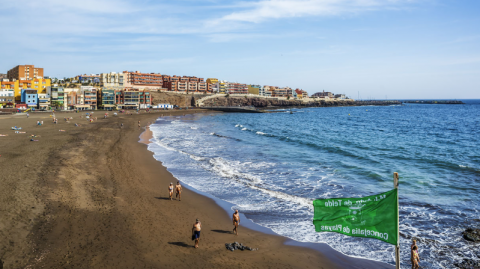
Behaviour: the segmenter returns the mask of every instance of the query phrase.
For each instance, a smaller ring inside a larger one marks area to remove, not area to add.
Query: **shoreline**
[[[243,268],[373,268],[385,268],[389,266],[379,262],[350,258],[341,263],[334,261],[336,253],[324,253],[310,248],[291,246],[287,238],[257,231],[247,226],[248,221],[243,217],[238,236],[231,234],[232,224],[228,212],[214,200],[185,187],[181,202],[168,200],[167,185],[176,180],[160,161],[155,160],[147,145],[139,142],[140,135],[148,130],[146,126],[164,114],[179,116],[194,113],[206,113],[202,110],[174,111],[113,116],[90,123],[80,116],[84,113],[56,113],[58,124],[53,124],[49,114],[32,112],[29,119],[22,115],[1,115],[0,133],[9,135],[0,139],[4,146],[0,150],[0,168],[4,173],[0,182],[0,211],[5,213],[0,220],[0,259],[5,268],[123,268],[138,267],[155,268],[171,266],[183,268],[223,268],[227,265]],[[200,249],[194,249],[191,239],[191,227],[196,218],[200,218],[203,225]],[[247,252],[226,250],[224,244],[237,241],[260,251]],[[14,134],[10,126],[20,126],[26,134]],[[36,120],[44,120],[44,126],[36,126]],[[68,122],[62,119],[67,116],[74,118]],[[29,141],[32,133],[38,141]],[[143,138],[149,140],[147,131]]]
[[[300,242],[276,233],[269,228],[260,225],[255,223],[249,219],[242,213],[240,213],[242,220],[241,224],[243,227],[253,231],[280,238],[283,240],[282,244],[288,246],[292,246],[314,250],[323,255],[327,255],[328,259],[342,268],[394,268],[394,265],[378,261],[366,259],[361,257],[354,257],[346,255],[334,249],[326,243]],[[183,187],[202,196],[215,202],[217,206],[223,209],[228,214],[233,212],[231,208],[236,205],[234,204],[220,199],[208,193],[196,189],[185,183],[181,183]],[[153,142],[149,141],[153,137],[153,133],[147,125],[144,131],[139,136],[139,140],[138,142],[147,146],[147,151],[152,154],[152,158],[166,170],[168,171],[168,167],[164,166],[162,162],[153,158],[153,153],[148,149],[148,145]],[[173,175],[172,176],[176,181],[180,180]]]

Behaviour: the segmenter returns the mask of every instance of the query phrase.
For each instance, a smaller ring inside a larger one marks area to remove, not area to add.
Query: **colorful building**
[[[225,92],[229,94],[248,94],[248,87],[246,84],[236,83],[227,82],[226,85]]]
[[[15,107],[15,103],[14,90],[10,89],[0,89],[0,108],[13,108]]]
[[[48,109],[51,105],[50,99],[51,101],[51,99],[48,93],[42,93],[38,94],[38,108],[41,109]]]
[[[36,108],[37,108],[38,104],[38,95],[37,90],[31,89],[22,89],[21,92],[21,103],[23,103],[27,105],[27,107]]]
[[[212,84],[216,84],[220,81],[218,79],[214,78],[208,78],[206,81],[207,83]]]
[[[24,89],[35,89],[40,94],[46,94],[47,92],[47,88],[51,86],[51,80],[49,79],[45,79],[41,78],[43,79],[21,80],[5,80],[1,82],[0,83],[0,89],[13,89],[16,101],[16,102],[20,102],[21,98],[21,90]]]
[[[62,108],[64,105],[65,99],[65,95],[64,88],[55,86],[56,87],[49,87],[47,88],[47,92],[50,96],[51,100],[51,105],[54,106],[60,105]]]
[[[249,94],[260,95],[260,92],[262,92],[262,89],[263,87],[259,85],[248,85],[248,92]]]
[[[28,80],[39,79],[43,79],[44,74],[44,70],[45,69],[36,67],[33,65],[19,65],[7,71],[7,75],[8,79],[13,80],[13,79],[18,80]]]
[[[124,71],[123,74],[125,74],[125,87],[128,88],[140,89],[157,90],[161,90],[167,87],[164,87],[164,77],[159,72],[158,74],[154,73],[142,73],[138,71],[132,72],[134,71]]]
[[[100,76],[100,83],[101,83],[103,87],[124,87],[126,74],[122,73],[111,72],[109,73],[102,73]]]

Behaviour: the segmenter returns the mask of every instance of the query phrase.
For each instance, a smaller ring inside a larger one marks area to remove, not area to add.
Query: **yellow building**
[[[8,81],[4,81],[0,82],[0,89],[12,89],[14,90],[15,98],[16,102],[20,102],[21,98],[21,90],[24,89],[28,89],[28,88],[36,90],[38,94],[46,94],[47,92],[47,87],[51,86],[51,80],[49,79],[34,79],[30,80],[22,80]]]
[[[259,85],[248,85],[248,90],[249,94],[259,95],[260,94],[260,90],[261,86]]]
[[[220,81],[219,84],[219,93],[224,94],[226,93],[227,82],[225,81]]]
[[[208,78],[206,81],[206,83],[214,84],[218,83],[218,79],[214,78]]]

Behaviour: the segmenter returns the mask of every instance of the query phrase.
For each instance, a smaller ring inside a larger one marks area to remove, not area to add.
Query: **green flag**
[[[397,244],[398,230],[398,217],[397,194],[397,188],[390,191],[376,195],[360,198],[348,198],[318,199],[313,201],[314,209],[314,216],[313,221],[316,232],[335,232],[344,234],[349,236],[373,238],[395,245]]]

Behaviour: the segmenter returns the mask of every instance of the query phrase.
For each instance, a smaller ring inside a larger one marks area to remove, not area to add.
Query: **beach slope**
[[[312,249],[284,245],[285,238],[261,233],[240,227],[238,237],[232,234],[233,225],[229,215],[212,200],[189,190],[184,190],[181,201],[168,199],[167,185],[177,181],[161,164],[153,158],[146,145],[138,142],[145,126],[156,119],[161,113],[111,116],[105,120],[98,111],[98,121],[89,123],[77,113],[58,113],[59,123],[53,124],[49,113],[33,113],[28,119],[23,115],[0,116],[0,134],[9,134],[0,138],[0,172],[0,258],[5,268],[163,268],[169,266],[180,268],[338,268],[327,257]],[[196,218],[200,219],[203,226],[199,249],[194,249],[191,239],[191,229]],[[229,251],[225,249],[225,244],[236,240],[259,251]],[[25,134],[15,134],[9,127],[21,126]],[[44,120],[44,126],[36,126],[36,120]],[[64,121],[64,117],[74,117],[68,123]],[[75,127],[76,122],[82,126]]]

